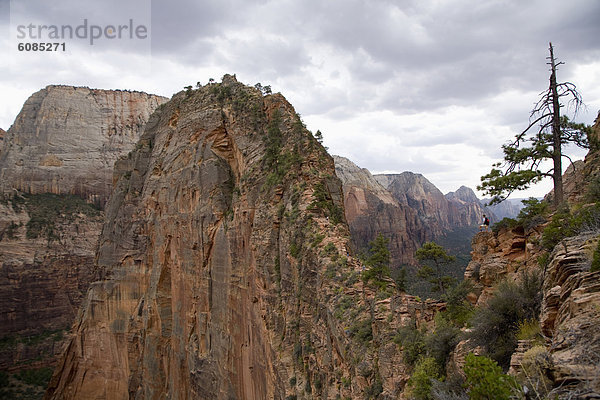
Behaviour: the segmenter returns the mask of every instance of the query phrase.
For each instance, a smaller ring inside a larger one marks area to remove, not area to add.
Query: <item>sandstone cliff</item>
[[[334,156],[336,174],[342,180],[344,194],[345,214],[350,228],[352,244],[355,249],[363,250],[368,248],[368,243],[374,239],[379,232],[391,240],[389,246],[391,254],[393,268],[399,268],[404,264],[415,264],[414,253],[426,239],[426,227],[420,226],[418,216],[415,210],[397,201],[388,190],[379,184],[368,170],[360,168],[346,158]]]
[[[432,240],[442,241],[456,253],[460,253],[466,248],[475,229],[482,219],[484,209],[472,190],[463,186],[459,189],[444,196],[437,188],[422,175],[409,172],[405,172],[401,174],[371,175],[368,170],[362,169],[343,157],[335,157],[337,175],[342,179],[346,209],[346,215],[350,228],[353,247],[363,251],[368,248],[368,244],[379,232],[390,239],[390,250],[392,254],[392,268],[398,268],[406,264],[415,264],[415,252],[424,242]]]
[[[391,331],[412,318],[426,325],[443,305],[422,302],[409,295],[388,293],[378,297],[359,281],[360,264],[348,254],[349,234],[344,218],[341,184],[335,176],[333,160],[309,133],[289,103],[279,93],[263,97],[259,91],[236,82],[233,76],[225,76],[222,83],[178,94],[151,118],[136,150],[116,164],[114,192],[107,207],[107,217],[96,258],[101,280],[92,284],[75,326],[75,338],[71,341],[48,390],[46,398],[125,398],[152,399],[165,398],[258,399],[362,397],[381,394],[381,398],[398,398],[408,378],[397,346],[388,339]]]
[[[481,222],[484,211],[474,192],[470,189],[463,186],[456,191],[444,196],[440,190],[422,175],[409,172],[398,174],[375,175],[376,179],[391,192],[394,197],[399,203],[404,204],[416,210],[422,225],[428,229],[432,237],[440,236],[446,232],[458,228],[477,225]]]
[[[101,90],[78,87],[51,85],[34,94],[27,100],[12,126],[6,134],[4,148],[0,154],[0,185],[4,192],[14,189],[27,193],[77,194],[86,199],[101,204],[105,203],[111,191],[112,173],[113,164],[120,155],[125,154],[133,148],[149,116],[159,105],[168,99],[140,92]]]
[[[98,90],[61,86],[49,86],[30,97],[4,139],[0,154],[0,185],[4,193],[0,193],[0,370],[14,373],[54,367],[69,336],[69,331],[83,298],[94,275],[94,256],[105,213],[99,208],[108,196],[112,186],[112,162],[119,156],[126,155],[134,146],[149,115],[165,98],[136,92]],[[81,197],[97,204],[86,203]]]

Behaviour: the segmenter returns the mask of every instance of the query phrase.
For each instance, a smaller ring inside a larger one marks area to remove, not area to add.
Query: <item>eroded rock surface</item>
[[[92,285],[75,327],[75,333],[47,392],[47,398],[127,398],[150,399],[167,398],[258,399],[366,397],[367,393],[381,392],[381,398],[398,398],[409,376],[402,366],[402,354],[389,338],[398,326],[412,319],[428,325],[443,304],[427,303],[400,293],[379,297],[359,280],[361,265],[349,254],[349,232],[343,216],[343,196],[340,181],[335,177],[333,161],[306,129],[289,103],[279,94],[266,96],[226,75],[223,82],[177,95],[152,117],[134,153],[116,164],[114,192],[109,205],[97,256],[101,279]]]
[[[34,94],[27,100],[12,126],[5,135],[3,148],[0,153],[0,186],[4,192],[14,189],[27,193],[77,194],[86,199],[101,204],[105,203],[112,189],[112,168],[117,158],[133,149],[149,116],[166,98],[141,92],[90,89],[85,87],[59,86],[51,85]]]

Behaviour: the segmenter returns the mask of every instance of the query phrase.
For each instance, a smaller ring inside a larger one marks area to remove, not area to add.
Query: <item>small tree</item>
[[[416,251],[416,258],[424,264],[419,269],[417,275],[420,278],[427,280],[432,286],[432,291],[444,294],[454,281],[450,276],[444,275],[444,269],[451,263],[455,261],[455,257],[448,255],[443,247],[433,242],[426,242],[421,248]]]
[[[318,142],[322,144],[323,142],[323,136],[320,130],[317,130],[316,134],[315,132],[315,137]]]
[[[371,280],[379,289],[385,289],[387,286],[386,278],[390,278],[390,270],[389,266],[390,262],[390,252],[388,248],[389,239],[379,233],[375,239],[369,243],[370,248],[368,257],[364,262],[368,269],[363,272],[362,277],[364,282],[368,284]]]
[[[573,116],[583,104],[582,99],[574,84],[569,82],[557,83],[556,72],[558,67],[562,62],[557,63],[554,56],[552,44],[550,42],[548,62],[551,72],[549,88],[543,92],[531,113],[529,125],[510,143],[502,146],[504,154],[504,162],[494,164],[490,173],[481,177],[482,184],[477,187],[486,194],[492,196],[491,204],[497,204],[504,200],[514,191],[528,188],[545,177],[552,177],[554,185],[554,204],[557,206],[563,202],[562,169],[562,157],[570,158],[562,153],[562,146],[571,143],[583,148],[590,148],[589,137],[591,129],[588,125],[572,123],[567,116],[561,116],[562,99],[569,99],[567,104],[573,107]],[[542,162],[550,158],[553,162],[552,168],[546,169],[542,166]]]
[[[496,362],[484,356],[476,356],[470,352],[465,358],[465,363],[464,370],[466,377],[466,384],[468,388],[469,399],[474,400],[507,400],[512,399],[515,394],[519,397],[520,390],[514,378],[511,376],[504,374]]]

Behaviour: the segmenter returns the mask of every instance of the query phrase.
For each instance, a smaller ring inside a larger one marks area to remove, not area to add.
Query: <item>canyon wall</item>
[[[4,139],[5,144],[0,156],[0,183],[3,193],[15,189],[25,193],[37,194],[41,193],[76,194],[87,200],[103,205],[111,192],[113,164],[120,155],[125,154],[133,148],[149,116],[159,105],[167,100],[163,97],[137,92],[91,89],[84,87],[60,86],[50,85],[29,97]]]
[[[393,268],[398,268],[406,264],[416,264],[415,252],[425,241],[442,240],[448,235],[454,238],[455,251],[460,251],[469,244],[471,237],[483,219],[483,214],[487,212],[491,219],[496,218],[483,207],[472,190],[463,186],[456,191],[445,195],[422,175],[409,172],[398,174],[372,175],[368,170],[360,168],[346,158],[335,156],[336,174],[342,179],[346,209],[346,217],[350,226],[353,248],[363,251],[368,248],[368,244],[379,232],[389,239]]]
[[[70,329],[90,282],[95,279],[94,257],[104,218],[103,204],[111,192],[113,161],[132,150],[149,115],[165,98],[138,92],[115,91],[63,86],[49,86],[29,97],[14,124],[5,135],[0,153],[0,236],[0,371],[16,372],[54,366],[68,339]]]

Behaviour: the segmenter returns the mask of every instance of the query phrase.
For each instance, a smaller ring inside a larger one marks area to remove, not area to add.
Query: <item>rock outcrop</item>
[[[360,264],[349,255],[349,231],[343,217],[343,196],[340,182],[335,176],[333,160],[308,132],[290,104],[279,94],[266,96],[226,75],[221,83],[178,94],[152,116],[138,145],[129,157],[116,162],[115,189],[107,208],[107,215],[96,258],[101,280],[92,284],[75,326],[75,333],[48,389],[47,399],[94,398],[168,398],[259,399],[364,397],[369,393],[381,394],[382,398],[398,398],[408,378],[398,347],[388,339],[393,331],[412,318],[427,325],[443,304],[422,301],[402,293],[375,298],[375,294],[359,280]]]
[[[480,306],[484,304],[492,293],[495,286],[504,279],[515,280],[519,274],[531,268],[538,269],[537,257],[541,251],[538,244],[540,235],[541,227],[526,232],[521,226],[511,229],[501,229],[498,233],[488,232],[481,232],[473,237],[472,244],[471,260],[467,266],[464,277],[473,284],[475,290],[471,298],[472,302]]]
[[[166,98],[137,92],[99,90],[77,87],[49,86],[30,97],[2,142],[0,150],[0,230],[0,328],[0,370],[12,373],[39,368],[53,368],[69,337],[69,331],[90,283],[94,280],[94,257],[105,214],[100,208],[110,193],[112,186],[114,160],[132,150],[149,115]]]
[[[544,293],[540,322],[544,335],[550,339],[549,350],[552,362],[552,374],[555,388],[554,392],[562,398],[571,398],[575,395],[583,399],[600,397],[600,333],[598,326],[600,319],[600,271],[589,272],[593,253],[598,246],[598,232],[592,232],[564,240],[557,245],[551,255],[551,259],[545,271],[543,287]]]
[[[511,360],[510,373],[518,376],[523,370],[526,376],[525,383],[531,388],[541,384],[540,391],[533,394],[547,398],[568,399],[589,399],[600,398],[600,334],[598,330],[600,318],[600,271],[591,271],[592,260],[599,257],[598,243],[600,238],[596,205],[598,198],[590,195],[596,193],[600,167],[597,149],[592,149],[583,162],[578,162],[563,175],[566,197],[575,210],[589,210],[588,220],[559,243],[549,252],[541,247],[545,235],[557,235],[570,229],[567,220],[560,226],[544,223],[544,217],[532,220],[529,227],[503,228],[497,233],[488,232],[480,233],[474,237],[472,259],[465,273],[465,278],[473,283],[475,288],[470,300],[480,306],[484,305],[497,284],[502,280],[517,280],[522,270],[536,270],[543,278],[541,313],[538,321],[545,341],[541,342],[531,339],[520,340]],[[594,131],[599,132],[598,121]]]
[[[0,154],[0,185],[3,192],[10,192],[13,188],[25,193],[37,194],[41,193],[74,194],[103,205],[111,192],[113,164],[117,158],[133,149],[149,116],[167,98],[138,92],[90,89],[85,87],[57,86],[51,85],[34,94],[27,100],[12,126],[6,134],[4,148]]]

